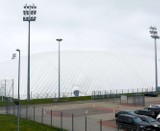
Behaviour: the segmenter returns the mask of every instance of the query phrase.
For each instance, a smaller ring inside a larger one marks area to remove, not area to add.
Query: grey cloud
[[[12,1],[6,0],[4,1],[0,0],[0,14],[2,19],[0,19],[0,26],[1,46],[7,45],[7,47],[0,48],[1,56],[0,54],[0,59],[7,59],[15,48],[21,48],[22,52],[22,56],[27,54],[27,39],[28,27],[27,22],[22,21],[23,13],[22,15],[23,7],[26,3],[29,4],[35,3],[37,6],[37,21],[32,23],[31,24],[31,53],[35,53],[48,51],[57,50],[56,41],[54,40],[58,37],[62,37],[64,39],[62,49],[65,50],[79,50],[77,49],[86,50],[96,50],[119,51],[129,51],[139,53],[143,50],[146,52],[153,52],[152,47],[153,41],[150,37],[149,30],[149,26],[157,26],[159,32],[160,30],[160,25],[159,27],[160,20],[159,16],[160,8],[159,10],[160,1],[158,0],[114,0],[57,0],[40,0],[42,1],[34,0],[23,0],[25,1],[17,0]],[[158,45],[158,51],[160,48]]]

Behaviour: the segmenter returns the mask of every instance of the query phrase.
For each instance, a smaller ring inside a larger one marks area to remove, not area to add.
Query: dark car
[[[153,104],[149,105],[149,107],[159,107],[160,109],[160,104]]]
[[[138,116],[141,120],[146,122],[150,124],[152,127],[152,129],[155,129],[156,131],[160,131],[160,123],[151,117],[142,115],[138,115]]]
[[[119,115],[116,119],[116,123],[118,127],[119,128],[130,131],[138,131],[136,130],[141,131],[154,131],[154,130],[150,124],[141,120],[138,116],[132,115],[123,114]]]
[[[160,107],[158,106],[151,106],[153,107],[149,107],[143,108],[147,110],[154,111],[155,112],[155,116],[156,118],[159,113],[160,115]]]
[[[147,92],[143,95],[146,96],[157,97],[158,95],[158,93],[156,92]]]
[[[116,113],[115,114],[116,119],[120,114],[125,114],[134,115],[135,114],[134,111],[130,110],[122,110],[124,111],[120,111]]]
[[[135,110],[134,113],[140,115],[144,115],[149,116],[153,118],[156,118],[157,115],[154,111],[146,109],[138,109],[140,110]]]

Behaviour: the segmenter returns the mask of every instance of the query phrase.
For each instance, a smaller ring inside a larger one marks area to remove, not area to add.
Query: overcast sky
[[[61,47],[61,50],[103,50],[111,52],[129,52],[135,54],[145,54],[154,53],[154,42],[151,38],[149,32],[149,26],[156,26],[160,33],[160,0],[0,0],[0,62],[6,61],[10,59],[12,54],[18,47],[21,51],[23,56],[27,56],[28,44],[28,22],[23,22],[23,6],[26,4],[32,4],[34,3],[37,7],[37,19],[35,22],[31,22],[31,54],[39,53],[44,52],[57,51],[57,45],[56,38],[61,38],[63,39]],[[158,53],[160,49],[160,40],[157,41],[158,47]]]

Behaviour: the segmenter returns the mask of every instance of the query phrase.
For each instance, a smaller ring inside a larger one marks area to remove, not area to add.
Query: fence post
[[[63,131],[63,128],[62,130],[63,126],[63,113],[61,111],[61,131]]]
[[[118,92],[116,88],[116,97],[118,97]]]
[[[121,98],[122,94],[120,96],[120,105],[122,101],[121,102]]]
[[[26,119],[28,119],[28,103],[26,106]]]
[[[43,123],[43,113],[44,115],[43,111],[44,113],[43,108],[42,109],[41,120],[42,125]]]
[[[127,97],[127,106],[128,104],[128,95]]]
[[[35,105],[33,108],[33,121],[35,121]]]
[[[20,106],[19,108],[19,112],[20,114],[19,113],[20,117],[22,117],[21,114],[21,104],[18,106]]]
[[[100,119],[100,131],[102,131],[102,119]]]
[[[58,98],[56,96],[56,92],[55,94],[55,98]]]
[[[145,96],[143,94],[143,106],[145,106]]]
[[[5,97],[7,97],[7,93],[6,84],[6,78],[5,80]]]
[[[13,115],[15,115],[15,105],[13,105]]]
[[[74,114],[72,114],[72,131],[74,131]]]
[[[31,93],[31,100],[32,98],[32,91]]]
[[[87,131],[87,116],[85,116],[85,131]]]
[[[105,89],[105,98],[107,98],[107,91]]]
[[[9,114],[9,108],[8,101],[5,97],[6,101],[5,99],[6,103],[6,114]]]
[[[52,126],[52,109],[51,111],[51,128]]]

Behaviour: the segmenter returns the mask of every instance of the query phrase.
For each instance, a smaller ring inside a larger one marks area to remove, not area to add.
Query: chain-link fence
[[[119,97],[123,94],[129,95],[130,96],[134,94],[138,94],[152,91],[156,91],[155,90],[152,86],[152,88],[143,88],[139,89],[141,88],[133,89],[120,89],[112,90],[98,91],[92,91],[92,96],[91,94],[92,98],[93,99],[102,99],[111,98],[115,98]]]
[[[64,111],[57,111],[53,109],[41,108],[33,106],[27,105],[25,106],[20,106],[20,117],[23,118],[40,123],[48,125],[52,127],[56,127],[60,128],[60,131],[63,131],[63,129],[70,131],[122,131],[127,130],[132,131],[140,131],[142,130],[140,126],[133,126],[125,124],[116,124],[115,120],[107,121],[102,119],[98,119],[88,114],[88,112],[80,113],[71,113]],[[16,105],[12,105],[7,111],[5,107],[1,107],[0,110],[0,112],[6,114],[12,114],[16,116],[18,112],[17,111],[18,107]]]
[[[145,100],[144,93],[152,91],[155,91],[154,88],[143,88],[141,89],[123,89],[113,90],[97,91],[93,91],[92,94],[91,98],[94,100],[104,100],[102,99],[113,101],[113,103],[117,103],[126,104],[136,105],[145,106]]]
[[[3,102],[3,97],[10,97],[14,98],[14,80],[12,79],[13,80],[3,79],[5,80],[0,80],[0,96],[2,96],[1,99]]]
[[[101,110],[96,109],[93,104],[93,106],[92,107],[78,108],[73,107],[73,108],[62,110],[57,110],[57,108],[54,104],[52,109],[44,106],[42,109],[42,107],[27,105],[21,106],[20,104],[20,112],[19,110],[20,117],[48,125],[57,127],[61,129],[66,129],[70,131],[109,131],[122,130],[115,124],[115,120],[111,121],[106,121],[106,118],[103,118],[103,114],[108,113],[113,113],[113,111],[108,111],[108,112]],[[123,90],[121,93],[117,91],[117,94],[113,93],[113,91],[110,91],[110,95],[109,93],[105,93],[97,92],[100,94],[96,95],[92,95],[92,99],[94,98],[103,99],[110,101],[117,102],[123,104],[130,103],[130,100],[132,104],[137,102],[140,98],[138,91],[133,91],[132,93],[128,92],[127,92],[130,96],[125,97],[127,93]],[[18,114],[18,105],[16,105],[11,97],[4,97],[5,103],[6,105],[0,108],[0,112],[6,114],[12,114],[17,116]],[[152,89],[144,89],[140,91],[146,92],[151,91],[152,91]],[[131,99],[130,95],[134,98]],[[102,115],[102,117],[96,117],[99,116]],[[110,99],[105,99],[106,98],[112,98]],[[136,96],[135,99],[133,96]]]
[[[90,108],[86,109],[75,109],[58,111],[53,109],[43,108],[41,108],[29,105],[25,105],[27,106],[20,106],[20,117],[23,118],[37,122],[48,125],[60,128],[61,130],[66,129],[69,131],[113,131],[117,128],[115,127],[109,127],[103,124],[103,120],[92,116],[91,113],[92,115],[94,111],[95,110]],[[6,108],[0,108],[1,114],[2,112],[5,114],[12,114],[17,116],[18,112],[18,106],[16,105],[11,105],[11,104]],[[102,111],[100,114],[103,113]]]

